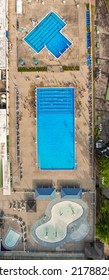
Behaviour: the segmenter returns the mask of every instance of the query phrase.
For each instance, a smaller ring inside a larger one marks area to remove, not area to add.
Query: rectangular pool
[[[36,129],[37,135],[37,146],[38,164],[38,168],[43,169],[75,169],[75,127],[74,104],[74,88],[38,88],[36,91],[37,106],[36,107],[37,125]]]

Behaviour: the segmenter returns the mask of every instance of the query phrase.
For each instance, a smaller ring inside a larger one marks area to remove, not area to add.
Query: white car
[[[102,124],[100,122],[99,127],[101,133],[102,131]]]

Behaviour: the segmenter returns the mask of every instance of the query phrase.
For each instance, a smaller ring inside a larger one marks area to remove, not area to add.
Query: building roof
[[[6,109],[0,109],[0,158],[2,166],[3,178],[3,194],[6,195],[10,195],[10,164],[8,160],[7,159],[7,136],[6,119]]]
[[[36,188],[35,191],[35,198],[50,198],[54,199],[56,196],[56,189],[55,188],[51,188],[47,187],[49,188]]]
[[[36,212],[36,201],[34,200],[28,200],[26,203],[26,211],[29,212]]]
[[[0,68],[5,68],[6,66],[6,30],[5,32],[6,26],[5,22],[6,14],[6,1],[2,0],[0,0]]]
[[[82,189],[78,188],[61,188],[61,198],[65,197],[63,198],[67,197],[65,198],[70,198],[70,197],[78,199],[82,198]]]
[[[22,0],[17,0],[16,4],[16,8],[17,14],[22,14]]]
[[[7,148],[6,133],[6,110],[4,109],[0,109],[0,157],[3,158],[7,159]]]

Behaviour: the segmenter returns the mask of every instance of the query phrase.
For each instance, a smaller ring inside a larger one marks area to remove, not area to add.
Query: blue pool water
[[[21,238],[21,233],[10,227],[4,237],[2,242],[5,248],[12,250],[10,249],[12,249],[17,245]]]
[[[63,35],[60,32],[66,24],[63,20],[61,20],[59,16],[52,12],[51,12],[32,30],[30,31],[28,35],[25,36],[24,40],[34,51],[38,53],[45,47],[57,58],[59,58],[69,47],[72,43]]]
[[[37,107],[36,111],[37,119],[37,144],[38,166],[41,169],[75,169],[75,140],[74,109],[74,88],[38,88],[36,91]]]

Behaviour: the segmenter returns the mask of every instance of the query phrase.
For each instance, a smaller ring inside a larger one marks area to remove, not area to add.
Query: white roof
[[[3,163],[3,195],[10,195],[11,191],[10,184],[10,163],[6,160],[4,160]]]
[[[17,1],[16,4],[16,10],[17,14],[22,14],[22,0],[15,0]]]
[[[6,130],[6,109],[0,109],[0,158],[5,159],[7,159],[7,145]]]
[[[7,135],[6,118],[6,109],[0,109],[0,159],[2,160],[3,168],[3,195],[10,195],[11,190],[10,185],[10,164],[8,160],[7,159]]]
[[[5,31],[6,26],[5,21],[6,11],[5,0],[0,0],[0,68],[5,68],[6,66],[6,55],[5,57],[6,53],[6,29]]]

